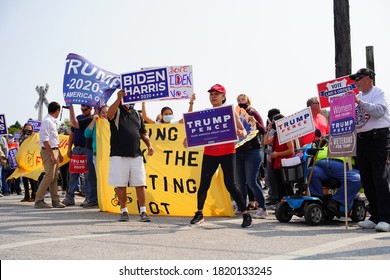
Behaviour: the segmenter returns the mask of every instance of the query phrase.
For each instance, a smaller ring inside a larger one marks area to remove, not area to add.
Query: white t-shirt
[[[390,127],[390,121],[389,100],[388,96],[379,88],[374,86],[371,90],[366,93],[359,92],[358,98],[362,101],[356,108],[356,123],[357,133],[369,131],[373,129],[387,128]]]

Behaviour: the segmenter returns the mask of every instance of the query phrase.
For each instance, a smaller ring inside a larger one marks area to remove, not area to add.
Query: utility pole
[[[46,82],[46,86],[45,87],[41,86],[36,86],[35,90],[36,90],[39,96],[39,98],[37,102],[34,107],[36,109],[38,109],[38,121],[42,121],[42,118],[43,104],[45,104],[47,108],[49,104],[49,103],[47,99],[46,100],[46,95],[48,91],[49,87],[49,86]]]
[[[349,0],[333,0],[334,18],[334,25],[335,47],[335,70],[336,78],[347,75],[351,74],[351,48],[350,31],[349,8]]]
[[[374,58],[374,47],[372,46],[366,46],[366,68],[368,68],[374,71],[375,73]],[[375,76],[373,80],[374,86],[375,84]]]

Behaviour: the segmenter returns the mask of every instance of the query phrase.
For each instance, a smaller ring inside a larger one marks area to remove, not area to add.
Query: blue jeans
[[[1,168],[1,186],[2,184],[1,193],[4,194],[9,194],[11,193],[7,180],[6,180],[9,175],[10,175],[8,171],[3,168]]]
[[[322,182],[326,181],[329,178],[334,178],[339,180],[341,184],[339,190],[331,197],[336,201],[344,205],[344,164],[341,160],[327,159],[323,159],[316,162],[309,186],[311,195],[320,197],[323,196],[322,187]],[[356,169],[351,170],[347,170],[346,174],[347,178],[347,201],[348,205],[351,205],[354,199],[361,188],[361,184],[359,171]],[[310,167],[306,173],[310,174],[312,168]]]
[[[85,176],[88,177],[88,178],[86,182],[85,189],[86,200],[90,202],[94,202],[97,203],[97,184],[96,173],[93,158],[93,151],[88,149],[87,158],[88,174]]]
[[[241,151],[237,150],[236,153],[236,166],[237,184],[243,196],[245,202],[247,197],[248,191],[248,187],[252,192],[256,200],[261,208],[266,209],[265,198],[261,187],[258,181],[258,176],[262,159],[261,158],[261,149],[253,149],[251,150],[245,150]]]
[[[78,188],[78,183],[80,175],[79,173],[72,173],[71,175],[70,173],[69,185],[66,196],[68,198],[74,198],[74,195],[76,191]],[[72,152],[72,154],[81,155],[87,155],[88,153],[88,149],[84,147],[75,146]],[[85,173],[84,176],[85,181],[85,185],[88,185],[88,173]]]

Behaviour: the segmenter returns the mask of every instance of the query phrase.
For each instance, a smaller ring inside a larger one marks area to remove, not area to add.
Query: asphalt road
[[[152,216],[152,223],[141,223],[137,215],[130,216],[130,222],[118,222],[118,214],[101,212],[97,209],[84,209],[78,206],[72,206],[62,209],[35,209],[32,202],[20,202],[21,196],[12,195],[0,198],[0,260],[7,260],[292,260],[390,260],[390,233],[379,233],[374,230],[362,230],[354,223],[350,223],[347,230],[344,221],[335,220],[316,226],[307,226],[302,218],[295,217],[288,223],[278,223],[271,210],[266,219],[254,220],[254,225],[246,230],[241,228],[241,217],[205,217],[205,222],[196,226],[189,225],[190,217],[172,217]],[[76,197],[76,205],[82,202],[84,198]]]

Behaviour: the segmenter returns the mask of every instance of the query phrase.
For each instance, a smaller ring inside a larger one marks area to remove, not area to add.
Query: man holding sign
[[[154,152],[148,133],[145,128],[144,122],[137,111],[130,105],[123,105],[123,99],[126,94],[124,90],[120,90],[114,103],[108,109],[107,115],[110,125],[111,136],[110,141],[110,160],[109,185],[116,186],[119,202],[121,209],[121,215],[119,220],[124,222],[129,221],[127,206],[127,186],[135,187],[140,211],[140,222],[149,222],[151,221],[146,209],[146,173],[144,165],[142,153],[140,147],[140,140],[142,140],[148,148],[147,155],[152,156]]]
[[[359,226],[366,229],[373,229],[386,232],[390,232],[390,196],[389,185],[386,174],[386,163],[389,157],[390,141],[390,135],[389,128],[390,124],[389,97],[380,89],[374,86],[373,81],[375,74],[371,69],[365,68],[361,68],[356,74],[350,75],[350,79],[354,80],[360,92],[357,96],[355,94],[356,112],[357,142],[357,158],[361,179],[365,194],[369,202],[369,211],[371,215],[370,219],[358,223]]]

